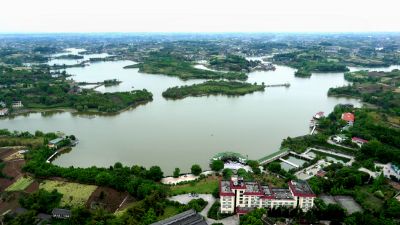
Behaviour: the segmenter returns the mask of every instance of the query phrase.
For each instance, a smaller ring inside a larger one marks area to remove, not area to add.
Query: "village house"
[[[299,207],[305,212],[313,207],[316,196],[312,191],[307,182],[301,180],[288,182],[289,188],[271,188],[267,185],[262,185],[257,182],[248,182],[239,177],[234,177],[228,181],[220,181],[220,187],[221,205],[220,209],[221,213],[236,213],[240,215],[244,214],[256,208],[271,208],[283,206],[284,207],[294,208]]]
[[[9,111],[8,108],[2,108],[4,109],[0,109],[0,116],[4,116],[8,115]]]
[[[48,147],[51,148],[58,148],[58,146],[61,142],[61,141],[65,140],[62,138],[58,138],[54,139],[50,141],[49,140]]]
[[[341,143],[346,140],[347,140],[347,137],[345,135],[341,134],[333,136],[332,140],[337,143]]]
[[[21,101],[14,101],[12,104],[12,108],[19,108],[23,107],[23,105]]]
[[[343,113],[341,117],[341,119],[347,122],[347,125],[352,126],[354,123],[355,117],[353,113],[347,112],[345,113]]]
[[[353,137],[352,140],[352,142],[356,144],[357,144],[360,148],[363,144],[368,143],[368,141],[358,137]]]
[[[54,218],[63,219],[67,219],[71,217],[71,211],[66,209],[54,208],[52,211],[52,217]]]

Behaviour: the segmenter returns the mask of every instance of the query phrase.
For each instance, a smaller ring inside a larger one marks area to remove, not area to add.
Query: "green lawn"
[[[189,193],[210,194],[218,187],[219,183],[218,178],[216,177],[209,177],[194,183],[173,186],[172,185],[170,194],[172,195],[176,195]]]
[[[378,198],[372,193],[369,192],[368,187],[361,187],[363,188],[359,188],[355,193],[356,193],[356,199],[364,209],[369,210],[373,212],[379,212],[381,209],[383,205],[383,200],[382,200]]]
[[[94,191],[96,190],[97,186],[93,185],[86,185],[75,183],[65,182],[61,181],[57,181],[45,180],[40,184],[39,188],[44,189],[48,191],[53,191],[51,190],[56,189],[59,193],[63,194],[63,196],[61,200],[61,205],[63,206],[67,205],[80,206],[84,205]]]
[[[34,181],[33,178],[29,177],[21,177],[6,189],[5,191],[22,191],[24,190]]]
[[[168,205],[168,207],[167,205],[164,211],[164,214],[158,217],[157,220],[160,221],[158,220],[163,220],[167,218],[171,217],[179,213],[179,209],[177,207]]]

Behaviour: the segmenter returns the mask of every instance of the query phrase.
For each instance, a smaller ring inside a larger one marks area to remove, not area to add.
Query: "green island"
[[[326,57],[322,55],[318,52],[308,51],[302,52],[297,52],[277,54],[272,57],[273,61],[277,63],[283,64],[298,69],[295,73],[295,76],[300,77],[310,77],[312,72],[345,72],[349,70],[345,64],[341,63],[336,60],[330,60]]]
[[[39,110],[52,109],[72,109],[81,112],[106,113],[116,113],[129,107],[134,106],[152,101],[152,94],[146,90],[137,90],[126,92],[102,93],[88,89],[82,89],[71,80],[67,80],[68,75],[64,73],[56,74],[51,74],[45,69],[17,70],[7,67],[0,67],[0,81],[4,87],[0,91],[0,96],[5,106],[10,109],[10,114],[14,113]],[[22,106],[17,108],[12,106],[16,102],[20,102]],[[114,84],[117,81],[112,80],[104,83]]]
[[[184,86],[168,88],[167,90],[162,93],[163,97],[171,99],[180,99],[191,96],[219,95],[237,96],[255,92],[258,91],[264,91],[266,85],[262,84],[260,85],[234,81],[208,81],[199,84],[195,84],[188,86]]]
[[[116,79],[110,79],[108,80],[104,80],[104,86],[106,86],[106,87],[119,85],[119,84],[122,82]]]
[[[61,55],[54,58],[56,59],[83,59],[84,57],[80,55],[68,54],[64,55]]]
[[[162,74],[170,76],[175,76],[181,78],[182,80],[195,79],[217,79],[240,80],[246,80],[248,76],[244,73],[240,72],[221,72],[206,70],[199,69],[194,67],[194,63],[168,54],[164,52],[158,52],[156,53],[151,53],[149,57],[145,58],[143,62],[133,65],[126,66],[125,69],[134,68],[139,68],[139,72],[151,74]]]
[[[241,56],[235,55],[228,55],[226,56],[215,56],[210,59],[209,62],[210,67],[217,70],[233,71],[240,72],[249,72],[255,67],[256,67],[261,64],[261,61],[257,61],[249,60]]]

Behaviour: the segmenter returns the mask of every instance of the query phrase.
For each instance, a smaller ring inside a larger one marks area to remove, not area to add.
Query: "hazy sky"
[[[243,0],[239,1],[233,0],[111,0],[105,1],[101,0],[0,0],[0,32],[341,32],[374,31],[400,31],[400,0]]]

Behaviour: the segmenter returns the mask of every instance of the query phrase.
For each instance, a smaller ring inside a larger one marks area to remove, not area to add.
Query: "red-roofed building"
[[[312,207],[315,196],[308,184],[304,181],[293,181],[289,182],[289,188],[271,188],[266,185],[261,185],[260,183],[252,181],[245,181],[241,178],[233,177],[231,180],[227,181],[220,180],[220,189],[221,205],[220,209],[221,213],[229,213],[246,214],[250,209],[259,208],[272,208],[281,206],[294,208],[298,206],[306,211]]]
[[[368,143],[368,141],[358,137],[353,137],[352,140],[353,143],[355,143],[361,147],[363,144]]]
[[[349,126],[350,125],[353,125],[355,118],[354,114],[349,112],[345,112],[347,113],[343,113],[341,117],[341,119],[347,122]]]

